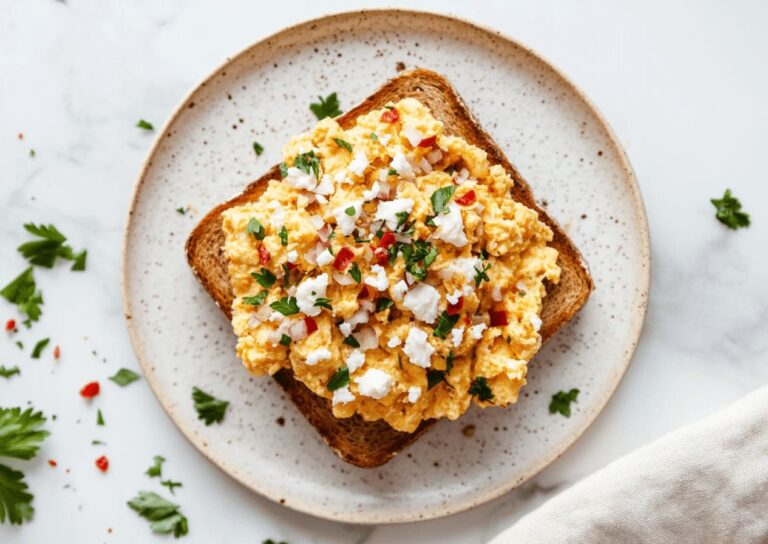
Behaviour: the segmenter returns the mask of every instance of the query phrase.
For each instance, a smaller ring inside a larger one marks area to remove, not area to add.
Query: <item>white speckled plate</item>
[[[649,239],[643,204],[628,160],[604,119],[561,73],[530,50],[497,33],[451,17],[410,11],[384,10],[339,14],[290,27],[252,46],[225,63],[186,98],[161,131],[141,174],[127,228],[124,259],[124,289],[127,320],[135,348],[148,380],[162,404],[188,439],[219,467],[250,489],[291,508],[325,518],[358,523],[402,522],[443,516],[482,504],[523,483],[563,453],[600,413],[621,379],[633,353],[644,318],[649,281]],[[344,110],[363,99],[404,65],[441,71],[454,83],[472,111],[519,168],[551,215],[565,227],[591,266],[597,289],[581,314],[546,345],[530,366],[529,381],[518,404],[507,409],[472,410],[457,422],[442,422],[385,467],[361,470],[338,459],[270,379],[249,377],[234,354],[235,340],[229,324],[196,281],[185,262],[183,246],[188,233],[207,210],[236,193],[278,161],[283,143],[315,122],[307,105],[317,97],[337,90]],[[189,394],[195,384],[232,403],[223,424],[206,427],[196,417]],[[571,419],[547,413],[552,393],[576,386],[582,391]],[[265,146],[264,155],[256,157],[251,146],[255,139]],[[178,206],[191,206],[186,217],[175,213]],[[471,437],[461,432],[470,423],[477,428]]]

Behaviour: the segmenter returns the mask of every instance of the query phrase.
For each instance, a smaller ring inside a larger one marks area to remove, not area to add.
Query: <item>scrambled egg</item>
[[[420,101],[409,98],[359,117],[355,126],[345,131],[331,118],[322,119],[313,130],[292,139],[283,151],[282,179],[271,180],[258,200],[224,212],[225,247],[234,294],[233,327],[238,337],[237,352],[251,374],[271,374],[286,367],[315,394],[330,399],[337,418],[359,414],[366,420],[385,419],[394,429],[411,433],[427,418],[458,418],[474,402],[482,407],[514,403],[526,377],[526,365],[540,347],[540,313],[545,292],[544,280],[558,281],[557,251],[547,245],[553,234],[533,211],[509,197],[513,179],[500,165],[490,165],[485,152],[458,137],[445,135],[442,125]]]

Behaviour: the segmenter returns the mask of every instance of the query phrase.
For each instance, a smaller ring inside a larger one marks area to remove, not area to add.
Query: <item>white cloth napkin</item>
[[[553,498],[493,540],[491,544],[627,543],[680,544],[768,543],[768,387],[764,387],[704,420],[672,432],[652,443],[614,462]]]

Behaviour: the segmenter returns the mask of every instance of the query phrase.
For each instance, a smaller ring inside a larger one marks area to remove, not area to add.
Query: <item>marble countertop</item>
[[[385,4],[371,1],[293,2],[261,8],[247,1],[8,0],[0,18],[0,232],[0,283],[4,284],[26,266],[14,248],[26,238],[20,225],[29,221],[55,223],[76,248],[89,248],[88,272],[76,275],[63,267],[35,272],[46,298],[41,322],[0,344],[0,365],[20,366],[23,374],[0,383],[0,405],[32,405],[56,416],[40,456],[22,464],[35,497],[36,519],[21,527],[0,526],[0,542],[152,542],[146,523],[124,505],[146,483],[142,474],[155,454],[166,456],[165,474],[185,483],[176,496],[191,524],[186,542],[258,542],[269,537],[295,543],[484,543],[561,489],[673,428],[707,415],[768,381],[768,294],[762,280],[768,276],[768,256],[763,250],[768,239],[768,189],[761,161],[768,150],[768,76],[760,68],[768,43],[764,28],[768,4],[741,2],[724,9],[716,2],[641,3],[488,1],[481,11],[455,0],[411,2],[409,6],[457,14],[508,33],[549,58],[586,92],[613,125],[633,162],[646,203],[652,242],[652,291],[645,329],[633,363],[605,412],[570,451],[522,488],[477,509],[441,520],[397,526],[365,527],[333,523],[298,514],[258,497],[229,479],[189,445],[162,410],[144,381],[98,400],[108,425],[101,427],[77,393],[83,383],[112,375],[120,366],[139,370],[123,321],[120,275],[122,232],[135,180],[153,136],[134,127],[139,117],[161,124],[184,94],[230,54],[288,24],[334,11]],[[720,196],[725,188],[731,188],[754,218],[752,228],[730,232],[716,221],[709,199]],[[45,336],[61,348],[61,359],[53,361],[50,348],[40,360],[29,359],[29,347]],[[94,469],[93,461],[105,452],[113,465],[105,476]],[[0,318],[4,322],[16,311],[2,300]],[[13,344],[18,338],[26,344],[23,353]],[[103,440],[107,446],[90,446],[93,439]]]

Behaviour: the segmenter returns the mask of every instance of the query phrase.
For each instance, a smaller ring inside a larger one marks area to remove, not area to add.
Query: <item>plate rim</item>
[[[144,159],[134,187],[124,228],[121,252],[121,288],[125,321],[132,347],[150,389],[167,416],[188,442],[212,464],[243,487],[266,499],[296,512],[331,521],[368,525],[409,523],[443,518],[478,507],[502,496],[525,483],[558,459],[576,443],[604,410],[620,385],[633,358],[644,328],[649,298],[651,274],[651,250],[648,220],[637,178],[627,153],[609,122],[588,96],[560,69],[546,57],[527,45],[501,31],[458,15],[418,9],[394,8],[372,8],[330,12],[283,27],[242,48],[234,55],[228,56],[187,92],[162,125]],[[549,455],[544,457],[523,476],[474,498],[451,506],[434,506],[422,512],[403,512],[385,517],[377,517],[375,512],[362,512],[340,513],[314,505],[293,504],[256,487],[242,478],[236,469],[219,459],[214,459],[207,449],[200,446],[193,430],[185,425],[182,419],[177,417],[173,403],[164,397],[152,374],[148,369],[151,365],[140,346],[139,334],[133,326],[132,304],[128,287],[128,245],[138,201],[153,159],[170,128],[176,121],[199,90],[216,77],[232,63],[268,42],[306,27],[325,24],[330,20],[367,15],[383,16],[400,15],[426,16],[460,24],[502,40],[532,56],[559,77],[589,109],[604,129],[626,175],[627,186],[638,218],[640,252],[644,258],[639,264],[638,298],[641,303],[634,309],[638,318],[619,368],[614,369],[614,383],[598,398],[597,406]]]

